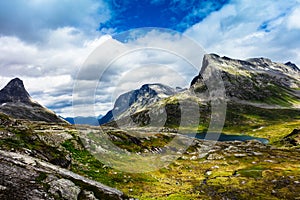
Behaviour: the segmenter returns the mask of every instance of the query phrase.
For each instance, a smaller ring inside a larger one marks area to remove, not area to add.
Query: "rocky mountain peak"
[[[18,78],[15,78],[13,79],[9,82],[7,86],[14,85],[24,87],[23,81],[22,80]]]
[[[22,102],[24,103],[31,102],[30,97],[30,96],[26,90],[25,88],[22,80],[18,78],[14,78],[1,90],[0,91],[0,103],[15,102]]]
[[[146,84],[142,86],[139,90],[142,92],[151,92],[155,95],[157,95],[162,98],[172,95],[177,92],[176,91],[176,90],[168,86],[159,83],[155,83],[153,84]]]
[[[99,123],[102,124],[106,123],[114,119],[117,119],[126,116],[130,116],[131,114],[144,109],[144,108],[153,104],[157,102],[162,99],[166,98],[177,93],[175,89],[165,85],[158,83],[154,83],[152,84],[146,84],[142,85],[139,89],[133,90],[126,93],[120,95],[116,100],[114,106],[114,108],[107,113],[103,118],[99,120]]]
[[[191,83],[191,87],[196,92],[205,93],[207,89],[205,80],[214,76],[213,69],[219,70],[225,88],[226,98],[238,101],[258,102],[268,104],[282,106],[299,107],[299,96],[298,91],[300,87],[300,71],[296,65],[290,62],[284,64],[278,62],[274,62],[267,58],[259,57],[261,58],[253,58],[245,60],[241,60],[225,57],[214,54],[206,54],[203,59],[203,64],[199,75],[195,77]]]
[[[293,70],[298,71],[300,72],[300,70],[297,65],[296,65],[293,63],[289,61],[290,62],[285,63],[285,65],[291,67]]]

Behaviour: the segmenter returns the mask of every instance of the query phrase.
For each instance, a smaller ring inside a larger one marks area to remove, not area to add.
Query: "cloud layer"
[[[62,1],[58,0],[11,0],[7,1],[0,1],[0,35],[10,35],[15,36],[25,41],[29,41],[34,43],[47,40],[47,36],[44,35],[52,34],[48,31],[59,29],[65,27],[69,27],[80,28],[82,32],[90,33],[95,32],[99,24],[105,22],[110,19],[110,11],[106,3],[100,0],[79,0],[75,3],[71,0],[66,0]]]

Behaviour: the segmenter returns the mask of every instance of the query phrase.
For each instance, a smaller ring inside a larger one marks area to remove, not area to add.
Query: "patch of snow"
[[[253,129],[253,132],[260,130],[264,128],[264,126],[261,127],[257,128],[259,129]]]

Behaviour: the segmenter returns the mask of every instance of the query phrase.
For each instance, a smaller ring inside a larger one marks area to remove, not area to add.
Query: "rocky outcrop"
[[[18,78],[15,78],[8,83],[0,92],[0,112],[1,112],[10,116],[17,119],[24,119],[34,121],[42,121],[56,123],[66,123],[66,121],[57,116],[55,113],[44,107],[38,103],[32,100],[29,94],[26,90],[24,86],[23,81]]]
[[[300,145],[300,129],[294,129],[291,133],[284,137],[280,142],[285,145],[290,146],[296,146]]]
[[[0,178],[1,176],[0,185],[0,199],[51,199],[66,199],[70,200],[85,199],[100,199],[115,200],[128,199],[121,191],[104,185],[81,176],[70,171],[29,156],[11,152],[0,151]]]

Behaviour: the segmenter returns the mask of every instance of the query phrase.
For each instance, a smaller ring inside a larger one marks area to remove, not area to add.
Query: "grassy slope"
[[[295,129],[300,127],[300,110],[292,108],[286,107],[275,109],[262,108],[250,105],[238,103],[230,102],[227,105],[225,123],[223,129],[223,133],[228,134],[243,134],[258,137],[265,138],[269,140],[272,145],[290,133]],[[192,130],[190,131],[206,132],[208,128],[210,121],[210,111],[209,106],[200,105],[200,123],[197,130]],[[180,120],[172,118],[173,114],[171,114],[171,117],[168,117],[166,126],[173,128],[179,126],[175,124]],[[166,101],[168,107],[173,107],[169,105],[177,105],[176,100],[167,99]],[[174,110],[169,113],[179,113],[180,115],[180,110],[174,111]],[[185,127],[188,129],[190,127]]]
[[[82,145],[77,132],[71,132],[62,128],[62,132],[70,133],[74,137],[63,142],[60,148],[55,148],[38,139],[33,140],[36,135],[45,133],[33,132],[37,129],[48,129],[52,126],[38,127],[41,125],[29,124],[26,129],[10,126],[6,127],[2,126],[1,130],[8,130],[16,135],[12,138],[0,139],[0,147],[9,150],[13,148],[18,151],[26,149],[42,151],[49,149],[48,153],[50,157],[63,157],[67,154],[71,154],[72,158],[71,170],[77,173],[121,190],[128,195],[141,199],[220,199],[224,197],[241,199],[286,199],[298,197],[300,185],[295,182],[300,180],[299,152],[292,149],[254,149],[260,151],[262,155],[237,158],[231,155],[225,155],[223,151],[218,152],[225,157],[219,160],[207,160],[206,157],[191,160],[196,148],[191,147],[181,160],[179,159],[170,165],[157,171],[140,174],[124,173],[106,166],[89,153]],[[273,143],[291,132],[295,127],[299,127],[299,111],[287,109],[263,109],[245,105],[229,104],[227,112],[227,118],[224,129],[224,133],[243,133],[255,136],[269,138]],[[121,138],[124,142],[116,140],[115,144],[123,148],[134,151],[138,151],[155,146],[160,146],[169,141],[168,137],[160,136],[139,144],[132,143],[128,135],[117,132],[110,132],[115,136]],[[199,129],[205,129],[208,119],[203,117],[202,124]],[[54,138],[56,133],[52,133]],[[207,174],[208,170],[212,174]]]
[[[300,111],[296,109],[270,109],[260,108],[248,105],[236,104],[229,104],[227,110],[226,120],[223,132],[229,134],[244,134],[252,136],[260,137],[269,139],[271,143],[273,143],[281,139],[293,131],[293,129],[300,127]]]

